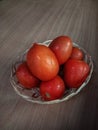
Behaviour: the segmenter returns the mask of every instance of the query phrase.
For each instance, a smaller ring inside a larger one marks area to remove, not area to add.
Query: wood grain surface
[[[0,130],[98,130],[98,71],[98,0],[0,0]],[[49,105],[43,105],[35,104],[26,101],[16,94],[11,85],[9,80],[10,76],[12,62],[18,54],[19,55],[34,42],[42,42],[48,39],[52,39],[60,35],[67,35],[71,37],[74,42],[85,48],[92,57],[94,64],[94,71],[91,79],[87,86],[76,96],[69,100],[61,103]]]

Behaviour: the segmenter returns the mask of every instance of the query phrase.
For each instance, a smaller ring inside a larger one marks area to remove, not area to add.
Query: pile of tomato
[[[72,41],[70,37],[66,36],[59,36],[52,40],[48,47],[42,44],[34,43],[30,49],[28,51],[26,55],[26,61],[25,61],[18,66],[16,72],[16,76],[21,85],[26,89],[32,89],[38,86],[40,94],[43,100],[47,101],[52,100],[58,99],[62,97],[67,89],[68,88],[79,88],[82,83],[84,82],[88,75],[90,71],[90,68],[88,64],[83,60],[84,58],[84,53],[78,47],[74,47]]]

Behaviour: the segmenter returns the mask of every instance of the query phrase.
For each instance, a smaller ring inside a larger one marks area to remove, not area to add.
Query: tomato
[[[81,60],[71,59],[70,59],[65,63],[64,68],[64,80],[68,87],[73,88],[77,88],[84,82],[87,77],[89,73],[90,69],[89,65],[85,62]]]
[[[40,93],[43,99],[47,101],[52,100],[54,100],[60,98],[64,95],[65,89],[64,81],[60,78],[61,77],[57,75],[56,77],[51,80],[47,81],[42,81],[40,85]]]
[[[81,50],[77,47],[73,47],[71,55],[72,60],[73,59],[82,60],[83,58],[83,54],[82,50]]]
[[[60,36],[56,38],[50,43],[49,47],[51,48],[51,49],[55,54],[57,58],[60,65],[67,61],[71,54],[72,50],[72,43],[71,39],[67,36]]]
[[[59,66],[58,61],[55,55],[51,50],[51,49],[44,45],[38,44],[34,44],[29,50],[27,53],[27,63],[29,68],[33,75],[40,79],[40,80],[45,81],[50,80],[56,76],[59,70]]]
[[[24,63],[21,63],[18,67],[16,71],[16,76],[21,85],[23,85],[24,88],[28,88],[29,89],[35,87],[37,87],[39,83],[39,80],[35,77],[33,76],[29,70],[27,65],[26,62],[22,62]]]

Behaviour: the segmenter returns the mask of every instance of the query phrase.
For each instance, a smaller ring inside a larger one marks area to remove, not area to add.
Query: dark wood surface
[[[18,0],[0,0],[0,130],[98,130],[98,71],[98,0]],[[26,101],[16,94],[11,85],[9,80],[11,69],[11,65],[16,56],[20,54],[34,42],[42,42],[48,39],[52,39],[60,35],[67,35],[71,37],[74,42],[85,48],[92,57],[94,64],[94,71],[91,79],[87,86],[76,96],[69,100],[61,103],[49,105],[43,105],[35,104]]]

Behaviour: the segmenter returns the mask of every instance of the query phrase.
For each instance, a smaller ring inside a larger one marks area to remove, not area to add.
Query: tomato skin
[[[81,50],[77,47],[73,47],[71,55],[72,60],[73,59],[82,60],[83,58],[83,54],[82,50]]]
[[[35,77],[33,76],[29,70],[27,65],[26,62],[22,62],[24,63],[21,63],[18,67],[16,71],[16,76],[21,85],[23,85],[24,88],[26,88],[30,89],[34,87],[37,87],[39,83],[39,80]]]
[[[71,54],[72,50],[72,43],[71,39],[67,36],[60,36],[56,38],[50,43],[49,47],[51,48],[51,49],[55,54],[57,58],[60,65],[67,61]]]
[[[73,59],[69,59],[65,64],[64,69],[64,80],[68,87],[71,88],[77,88],[84,82],[87,77],[89,73],[90,69],[89,65],[85,62],[80,60]]]
[[[40,87],[40,93],[43,99],[47,101],[52,100],[54,100],[62,97],[65,91],[65,87],[64,82],[60,77],[60,76],[57,75],[56,77],[51,80],[47,81],[45,81],[41,82]]]
[[[34,44],[29,50],[27,54],[27,63],[29,68],[33,75],[40,79],[40,80],[45,81],[50,80],[56,76],[59,70],[59,65],[57,59],[55,55],[51,50],[51,49],[44,45],[36,44]]]

